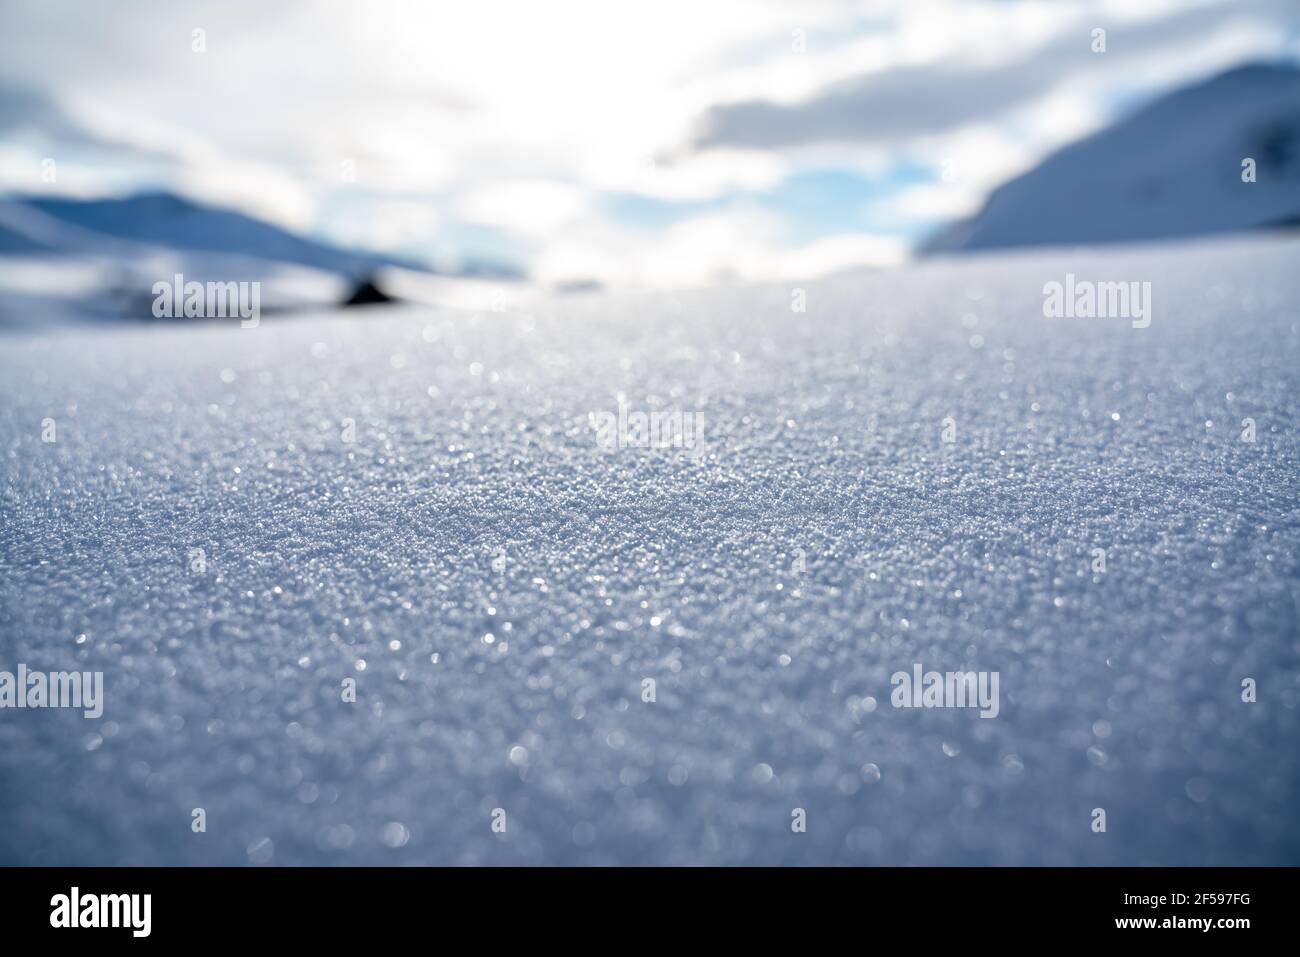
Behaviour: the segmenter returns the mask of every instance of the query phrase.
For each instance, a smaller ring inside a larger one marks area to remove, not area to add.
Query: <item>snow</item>
[[[1231,70],[1204,82],[1176,90],[1117,123],[1057,151],[1028,172],[999,187],[975,218],[949,227],[928,245],[931,251],[1134,241],[1217,233],[1296,223],[1300,216],[1300,71],[1291,65],[1254,64]],[[1248,176],[1243,165],[1248,158],[1253,168]]]
[[[169,193],[143,193],[123,198],[92,200],[32,196],[0,198],[0,329],[63,323],[147,320],[153,316],[154,284],[181,276],[193,282],[258,282],[261,309],[272,312],[328,309],[348,300],[358,280],[373,279],[402,299],[448,306],[485,302],[490,294],[505,303],[521,302],[536,293],[507,269],[485,262],[466,262],[456,275],[436,275],[396,257],[343,249],[299,236],[236,211],[198,204]]]
[[[807,313],[792,312],[790,286],[546,299],[524,311],[461,313],[416,307],[265,321],[255,330],[207,323],[11,332],[0,339],[0,668],[103,670],[107,702],[98,722],[64,710],[0,710],[0,863],[13,864],[635,863],[1300,864],[1297,434],[1300,406],[1295,238],[939,260],[891,273],[846,275],[806,285]],[[1065,276],[1152,282],[1154,321],[1044,319],[1041,288]],[[890,675],[913,667],[998,671],[1000,713],[890,707]],[[631,409],[698,411],[707,451],[598,449],[590,415],[616,409],[621,395]],[[1257,680],[1258,702],[1241,701],[1242,678]],[[806,810],[807,833],[791,832],[792,809]],[[657,701],[642,702],[642,679],[656,679]],[[1106,573],[1093,574],[1093,548],[1106,549]],[[45,418],[56,420],[57,442],[40,441]],[[1244,418],[1257,422],[1257,442],[1241,441]],[[208,829],[193,834],[191,810],[202,807]],[[1107,832],[1090,829],[1096,807],[1107,811]]]
[[[92,199],[30,196],[0,200],[0,226],[6,230],[0,245],[13,251],[112,254],[125,258],[166,250],[171,253],[203,253],[213,258],[238,260],[257,259],[355,278],[384,267],[410,264],[393,257],[342,250],[327,244],[300,237],[271,224],[233,210],[200,204],[168,192],[148,192],[120,198]]]

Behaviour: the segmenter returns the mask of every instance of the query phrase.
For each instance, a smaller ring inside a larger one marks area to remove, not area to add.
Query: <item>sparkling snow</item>
[[[11,334],[0,337],[0,669],[103,670],[107,701],[100,721],[62,710],[0,710],[0,864],[600,863],[1300,864],[1300,574],[1300,240],[1254,239],[1191,245],[984,257],[806,284],[807,313],[791,312],[791,286],[554,299],[526,311],[455,313],[412,308],[262,322],[257,330],[205,323]],[[1044,319],[1042,287],[1069,271],[1094,280],[1152,281],[1154,321]],[[918,662],[931,670],[998,670],[1001,713],[892,708],[890,675]],[[590,414],[617,411],[620,396],[633,411],[699,411],[706,452],[597,448]],[[1106,809],[1107,833],[1092,833],[1092,809]],[[1258,682],[1257,703],[1240,700],[1245,677]],[[192,809],[206,810],[206,833],[191,832]],[[793,809],[806,810],[807,833],[791,832]],[[42,442],[43,419],[54,419],[57,442]]]

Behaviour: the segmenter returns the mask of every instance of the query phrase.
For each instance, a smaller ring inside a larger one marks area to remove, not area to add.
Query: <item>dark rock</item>
[[[350,296],[342,303],[346,307],[391,303],[396,302],[396,298],[383,291],[376,283],[373,277],[368,277],[359,281],[354,287]]]

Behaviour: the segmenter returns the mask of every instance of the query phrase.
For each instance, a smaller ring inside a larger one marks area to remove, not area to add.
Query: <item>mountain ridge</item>
[[[351,249],[306,237],[234,209],[202,203],[169,191],[150,190],[117,197],[86,199],[48,195],[18,194],[0,198],[0,255],[50,255],[110,252],[122,254],[137,248],[163,249],[181,253],[207,253],[255,258],[274,263],[304,266],[358,281],[380,269],[391,267],[433,274],[431,266],[404,257],[360,249]],[[518,277],[518,270],[496,263],[475,263],[456,271],[455,275]]]
[[[1103,129],[1054,151],[1034,168],[995,188],[978,214],[949,225],[921,245],[921,255],[1046,245],[1083,245],[1178,238],[1283,225],[1300,218],[1300,70],[1288,63],[1250,63],[1170,92]],[[1243,161],[1255,160],[1255,182],[1242,181]]]

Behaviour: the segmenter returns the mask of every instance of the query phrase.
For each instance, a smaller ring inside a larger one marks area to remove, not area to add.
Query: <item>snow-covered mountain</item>
[[[378,253],[345,249],[297,235],[243,213],[198,203],[169,193],[154,192],[119,198],[89,200],[41,196],[0,198],[0,326],[38,324],[57,319],[149,318],[153,283],[180,275],[199,282],[255,281],[261,284],[263,308],[276,311],[340,305],[375,275],[384,275],[386,285],[399,286],[417,299],[444,299],[448,283],[460,293],[466,284],[480,296],[484,282],[518,278],[513,270],[488,263],[473,264],[450,276],[435,276],[427,266]]]
[[[1079,245],[1178,237],[1293,224],[1300,220],[1300,70],[1288,65],[1248,65],[1166,95],[1114,125],[1053,153],[1034,169],[996,189],[978,215],[947,228],[923,247],[925,253],[1039,245]],[[1254,160],[1255,182],[1243,182],[1243,162]]]
[[[233,210],[200,204],[168,192],[149,192],[126,197],[88,200],[59,197],[18,197],[0,202],[0,253],[92,253],[125,251],[132,244],[185,252],[202,252],[262,259],[269,262],[296,265],[355,278],[387,266],[419,270],[426,267],[396,257],[343,249],[296,235],[271,224]]]

